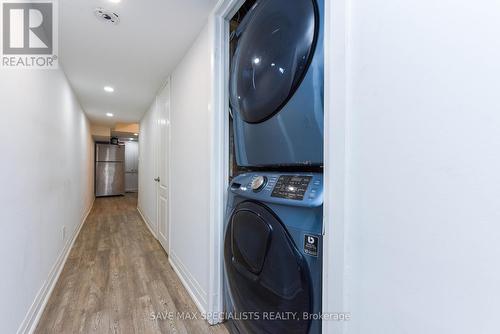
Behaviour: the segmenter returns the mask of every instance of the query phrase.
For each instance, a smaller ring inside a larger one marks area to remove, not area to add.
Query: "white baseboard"
[[[145,224],[151,233],[154,237],[154,238],[158,240],[158,238],[155,231],[152,229],[150,220],[146,218],[146,217],[143,213],[140,208],[140,206],[137,206],[137,210],[142,219],[145,223]]]
[[[189,271],[179,258],[172,252],[168,257],[171,266],[197,307],[200,312],[204,314],[206,313],[207,301],[207,292],[203,290],[203,289],[199,283]],[[156,233],[152,229],[149,221],[138,206],[137,210],[142,219],[154,237],[158,240]]]
[[[173,251],[171,251],[171,255],[169,255],[169,262],[173,269],[176,273],[187,291],[196,305],[198,309],[201,313],[206,314],[207,300],[207,292],[203,290],[203,289],[199,283],[188,270],[184,265],[181,260],[177,257]]]
[[[81,230],[94,205],[95,196],[90,206],[90,207],[75,230],[73,236],[63,249],[52,268],[47,279],[37,294],[34,301],[29,309],[27,314],[17,331],[17,334],[30,334],[34,332],[44,310],[56,284],[75,241]]]

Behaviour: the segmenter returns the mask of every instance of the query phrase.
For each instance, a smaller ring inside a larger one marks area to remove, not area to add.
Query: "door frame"
[[[347,164],[348,138],[347,127],[349,50],[350,0],[325,1],[325,29],[324,33],[325,71],[324,103],[325,113],[324,172],[324,218],[325,234],[323,240],[323,312],[345,312],[345,257],[344,236],[346,232],[345,225],[345,188]],[[209,109],[211,113],[210,125],[211,147],[211,172],[210,235],[208,313],[214,315],[207,318],[210,324],[222,322],[223,302],[223,240],[224,214],[226,206],[229,171],[228,127],[229,121],[228,99],[229,75],[229,48],[226,42],[229,38],[229,26],[228,21],[238,10],[245,0],[219,0],[209,19],[209,26],[212,88]],[[335,321],[323,321],[322,333],[344,333],[344,323]]]
[[[228,100],[229,74],[227,70],[229,66],[229,46],[227,42],[229,38],[229,20],[239,9],[246,0],[219,0],[209,18],[208,28],[209,32],[211,75],[211,90],[209,110],[210,114],[210,143],[211,147],[210,174],[210,188],[211,192],[210,207],[209,252],[209,272],[208,313],[207,321],[211,324],[217,324],[224,320],[223,313],[224,309],[223,300],[223,240],[225,211],[227,200],[227,195],[226,191],[229,184],[229,111]]]
[[[346,183],[348,175],[348,147],[349,143],[348,134],[349,72],[350,50],[350,0],[337,0],[333,1],[325,0],[325,29],[324,33],[325,61],[324,68],[325,72],[324,101],[325,114],[324,171],[324,213],[323,264],[322,307],[323,312],[349,312],[346,297],[348,292],[345,286],[347,271],[345,257],[347,252],[345,246],[347,202],[346,193]],[[343,334],[346,330],[346,321],[323,321],[322,332],[327,333]]]

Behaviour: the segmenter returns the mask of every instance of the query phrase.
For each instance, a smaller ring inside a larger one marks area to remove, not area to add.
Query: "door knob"
[[[160,182],[160,177],[158,177],[154,179],[154,181],[159,182]]]

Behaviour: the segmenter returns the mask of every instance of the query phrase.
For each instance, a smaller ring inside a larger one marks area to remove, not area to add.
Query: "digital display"
[[[275,186],[271,195],[273,197],[288,199],[297,200],[303,200],[305,194],[307,190],[309,184],[313,176],[300,176],[284,175],[280,176]]]

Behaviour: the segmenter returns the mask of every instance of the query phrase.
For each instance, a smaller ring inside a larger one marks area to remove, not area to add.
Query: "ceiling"
[[[117,122],[137,122],[148,108],[166,77],[180,60],[205,24],[211,10],[217,0],[122,0],[118,4],[108,0],[60,0],[60,62],[82,106],[92,122],[112,126]],[[119,13],[120,23],[115,25],[99,20],[93,12],[98,6]],[[115,89],[114,93],[106,93],[103,86],[111,86]],[[106,113],[114,113],[114,118],[107,117]]]

